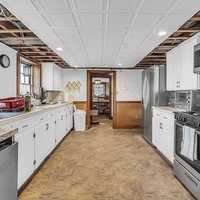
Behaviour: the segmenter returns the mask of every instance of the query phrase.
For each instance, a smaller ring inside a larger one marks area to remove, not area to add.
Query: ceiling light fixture
[[[122,66],[121,62],[120,64],[119,62],[118,66]]]
[[[163,36],[167,35],[167,31],[163,30],[158,32],[158,36],[162,37]]]
[[[61,47],[57,47],[56,50],[59,51],[63,51],[63,48]]]

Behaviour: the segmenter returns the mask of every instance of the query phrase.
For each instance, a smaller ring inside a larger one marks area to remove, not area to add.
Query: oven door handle
[[[176,125],[180,127],[186,126],[185,125],[177,121],[176,120]]]

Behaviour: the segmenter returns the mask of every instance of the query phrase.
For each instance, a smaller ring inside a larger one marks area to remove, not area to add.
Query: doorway
[[[115,113],[115,105],[116,77],[116,73],[113,71],[104,71],[100,70],[94,71],[88,70],[87,75],[87,125],[89,129],[92,125],[101,123],[102,121],[111,120],[112,120],[112,125],[114,120],[113,120]]]

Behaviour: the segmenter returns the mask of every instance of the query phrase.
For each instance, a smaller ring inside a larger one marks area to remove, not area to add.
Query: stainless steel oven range
[[[175,154],[174,169],[175,175],[186,187],[198,200],[200,200],[200,113],[196,112],[179,112],[175,113],[176,124],[175,129]]]

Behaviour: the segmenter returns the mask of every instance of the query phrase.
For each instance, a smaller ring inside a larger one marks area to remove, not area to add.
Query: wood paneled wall
[[[140,128],[141,122],[142,105],[141,102],[131,101],[117,101],[115,106],[116,110],[115,110],[113,122],[114,128],[119,129],[125,129]]]
[[[75,101],[73,102],[77,109],[84,110],[87,112],[87,102],[85,101]]]

